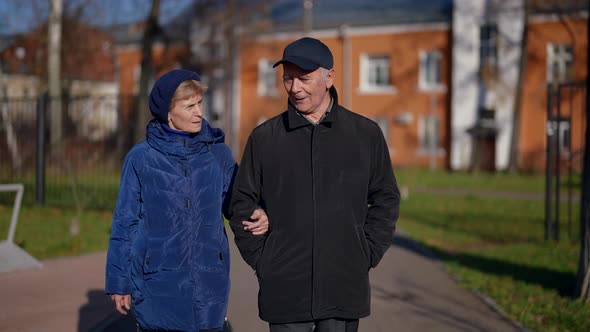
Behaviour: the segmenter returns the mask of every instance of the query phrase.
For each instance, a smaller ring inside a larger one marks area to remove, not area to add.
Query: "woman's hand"
[[[117,294],[113,294],[112,293],[111,298],[115,303],[117,311],[118,311],[124,315],[127,315],[128,311],[131,309],[131,297],[129,294],[123,295]]]
[[[250,217],[250,221],[243,221],[242,223],[244,226],[244,230],[250,232],[254,235],[262,235],[268,232],[270,226],[268,218],[264,210],[259,208],[255,210]]]

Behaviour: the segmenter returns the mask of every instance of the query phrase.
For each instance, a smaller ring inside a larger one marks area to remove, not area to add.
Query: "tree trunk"
[[[133,144],[145,139],[145,127],[150,117],[148,102],[148,87],[149,79],[151,78],[153,70],[151,61],[152,49],[155,37],[159,34],[158,18],[160,9],[160,0],[153,0],[152,3],[150,14],[147,20],[142,43],[142,54],[141,69],[139,89],[136,102],[134,104],[134,126],[132,126],[133,138]]]
[[[528,23],[529,10],[528,1],[530,0],[523,0],[523,26],[520,43],[520,47],[519,69],[516,88],[516,94],[514,98],[513,113],[513,119],[509,155],[508,171],[514,173],[518,171],[519,143],[519,138],[522,107],[522,100],[524,87],[523,80],[524,82],[525,69],[527,61],[527,45]]]
[[[52,153],[59,158],[63,150],[62,141],[63,134],[62,113],[62,102],[61,97],[62,93],[61,84],[61,66],[62,22],[63,3],[62,0],[51,0],[50,7],[50,14],[48,24],[48,83],[51,117],[50,145]]]
[[[234,143],[235,134],[233,130],[234,125],[233,120],[234,103],[235,103],[233,92],[235,73],[234,61],[236,60],[236,29],[237,15],[235,5],[235,0],[227,0],[226,22],[227,22],[225,33],[227,50],[224,59],[224,92],[225,98],[223,118],[222,119],[223,127],[226,137],[226,143],[230,148],[234,156],[238,155],[237,148]]]
[[[586,91],[586,126],[583,171],[581,184],[580,225],[580,234],[581,244],[576,292],[577,296],[587,301],[590,300],[590,57],[587,57],[587,64]],[[590,25],[587,21],[587,38],[590,39]],[[590,43],[587,43],[588,52],[590,50]]]

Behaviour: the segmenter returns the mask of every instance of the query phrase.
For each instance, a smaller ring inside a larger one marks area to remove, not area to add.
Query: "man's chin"
[[[306,108],[300,107],[303,105],[299,106],[296,104],[294,104],[297,111],[305,115],[309,114],[310,113],[308,109]]]

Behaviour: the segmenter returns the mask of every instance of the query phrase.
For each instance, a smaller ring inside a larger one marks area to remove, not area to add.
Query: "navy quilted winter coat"
[[[138,323],[143,329],[154,330],[194,331],[213,328],[221,328],[226,312],[229,290],[229,249],[222,217],[222,208],[237,166],[227,146],[223,143],[224,135],[222,130],[211,128],[203,118],[201,133],[190,136],[169,135],[157,120],[152,120],[147,126],[147,139],[134,146],[126,157],[123,168],[118,198],[114,214],[107,260],[105,294],[131,294],[133,310]]]

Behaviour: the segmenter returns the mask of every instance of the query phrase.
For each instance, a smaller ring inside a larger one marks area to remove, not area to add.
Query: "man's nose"
[[[298,93],[296,92],[300,91],[301,85],[301,83],[299,79],[296,78],[292,80],[291,91],[294,93]]]

